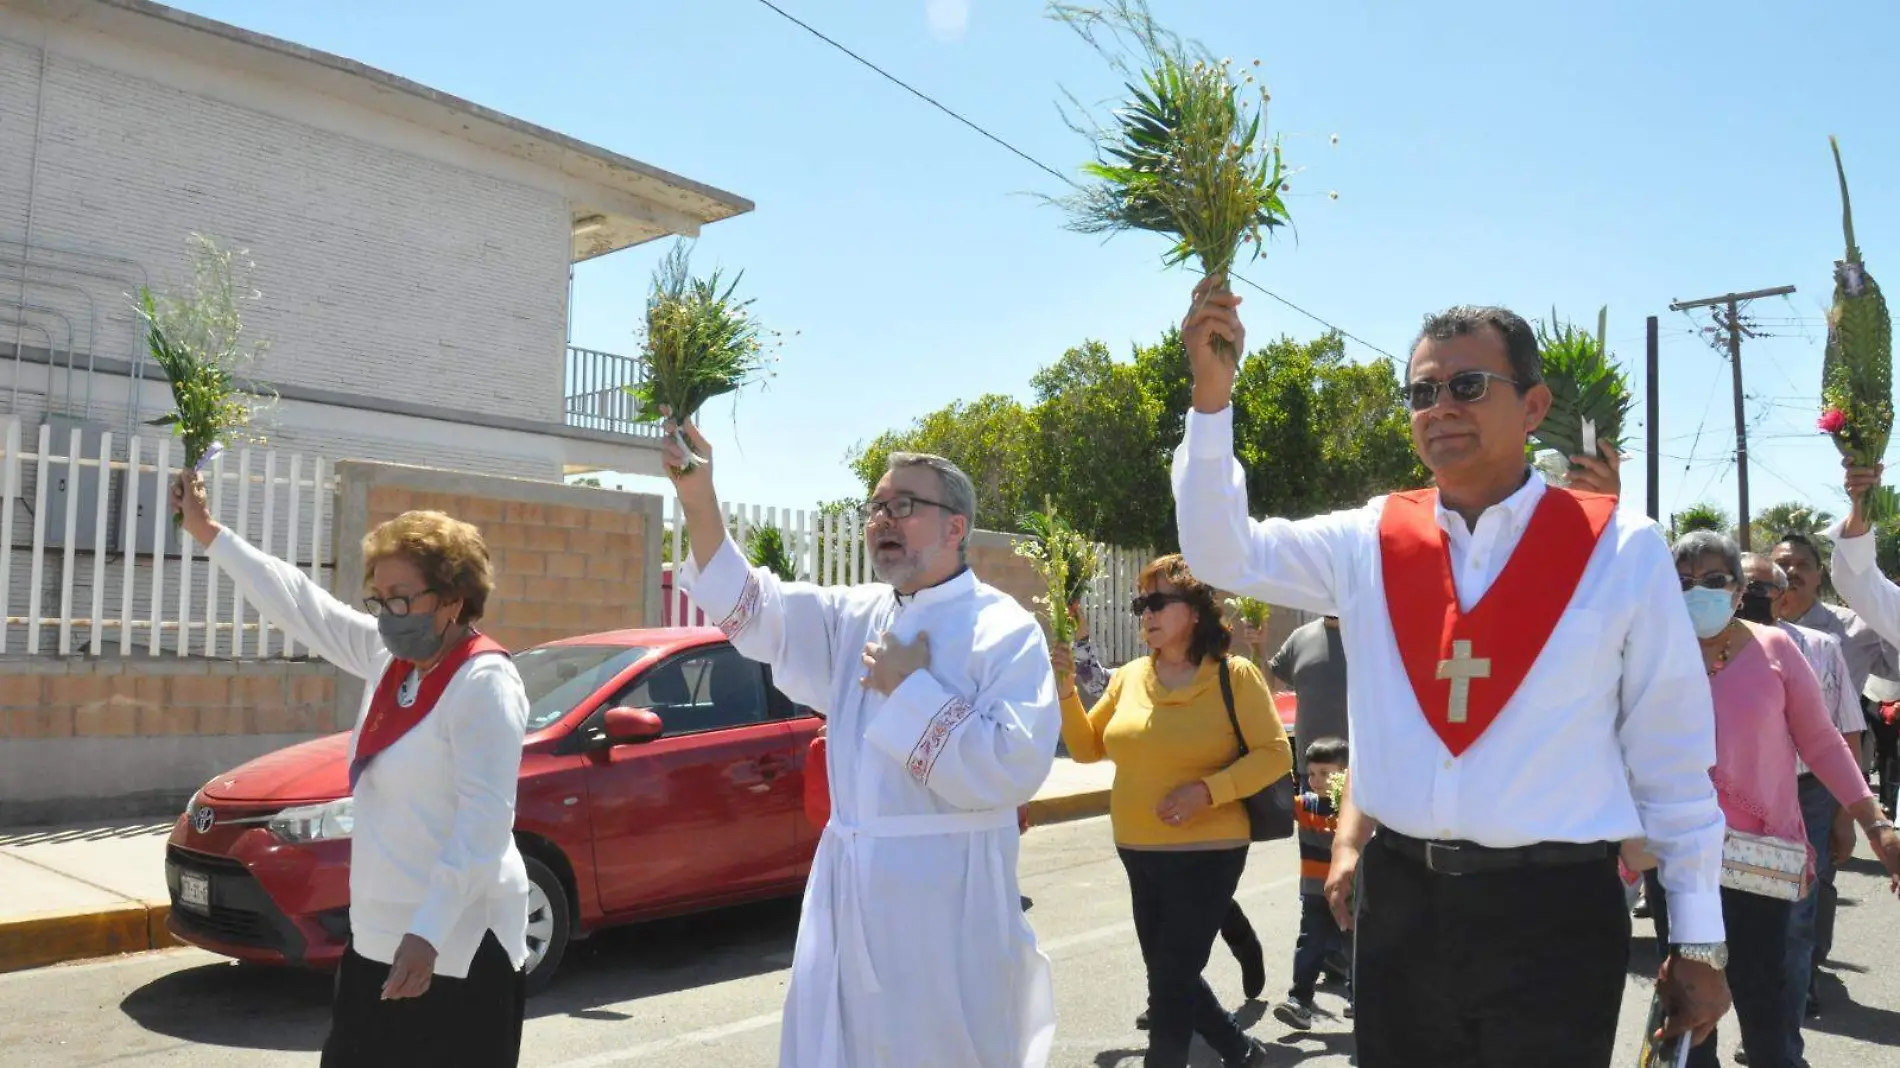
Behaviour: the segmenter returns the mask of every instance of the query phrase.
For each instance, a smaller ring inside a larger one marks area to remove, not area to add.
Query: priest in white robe
[[[1019,905],[1017,807],[1031,800],[1051,769],[1061,720],[1044,634],[1036,618],[1008,595],[978,580],[963,559],[975,514],[974,488],[963,472],[939,457],[897,453],[862,513],[878,582],[843,588],[781,581],[766,569],[751,566],[727,535],[712,481],[710,449],[689,421],[685,432],[704,464],[681,474],[682,453],[669,433],[665,457],[686,516],[693,557],[680,568],[679,583],[743,654],[771,666],[775,684],[796,701],[828,711],[827,767],[832,802],[805,895],[781,1034],[780,1068],[1039,1068],[1048,1061],[1055,1027],[1051,970]]]

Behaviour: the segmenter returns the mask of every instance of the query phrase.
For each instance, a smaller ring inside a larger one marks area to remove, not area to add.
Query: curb
[[[1037,798],[1029,803],[1029,822],[1031,827],[1091,818],[1105,814],[1109,811],[1110,790],[1105,789]]]
[[[179,944],[166,929],[170,903],[127,901],[94,909],[56,911],[0,920],[0,974],[73,961],[166,948]]]

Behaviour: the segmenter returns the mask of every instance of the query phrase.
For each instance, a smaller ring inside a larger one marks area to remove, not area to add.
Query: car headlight
[[[268,824],[270,830],[288,842],[301,842],[350,838],[353,831],[353,798],[344,798],[332,802],[288,808],[275,815]]]

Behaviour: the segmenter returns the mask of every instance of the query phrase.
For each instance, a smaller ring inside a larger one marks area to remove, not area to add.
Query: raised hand
[[[1244,352],[1245,332],[1237,310],[1243,299],[1220,286],[1221,281],[1211,276],[1205,278],[1195,287],[1192,304],[1182,324],[1181,331],[1193,377],[1192,402],[1195,410],[1211,414],[1229,406],[1238,367],[1238,355]],[[1226,344],[1226,353],[1216,344],[1216,338]]]
[[[1849,461],[1844,461],[1845,472],[1843,485],[1852,503],[1851,512],[1843,527],[1842,533],[1844,537],[1852,538],[1864,535],[1872,528],[1866,513],[1867,496],[1879,487],[1884,469],[1884,464],[1870,468],[1855,466]]]
[[[170,506],[172,513],[180,515],[184,529],[200,546],[207,546],[220,534],[221,526],[210,514],[205,488],[200,474],[194,470],[184,470],[177,475],[170,488]]]

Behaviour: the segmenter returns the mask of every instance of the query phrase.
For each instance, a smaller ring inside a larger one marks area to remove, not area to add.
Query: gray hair
[[[1426,340],[1439,341],[1476,334],[1485,329],[1495,331],[1504,345],[1512,374],[1520,393],[1544,381],[1541,356],[1536,332],[1523,317],[1503,307],[1461,305],[1428,316],[1413,346],[1414,350]]]
[[[1684,535],[1675,542],[1672,550],[1674,560],[1678,567],[1687,564],[1693,565],[1706,556],[1716,555],[1722,557],[1731,575],[1738,579],[1742,577],[1742,563],[1740,547],[1734,539],[1716,531],[1698,530]]]
[[[960,554],[966,552],[969,539],[975,528],[976,496],[972,480],[955,464],[944,457],[932,454],[905,452],[892,452],[887,459],[887,473],[906,468],[922,467],[933,471],[938,478],[943,506],[949,511],[966,519],[966,531],[958,546]]]
[[[1749,552],[1740,556],[1743,572],[1758,561],[1766,563],[1769,571],[1772,576],[1772,583],[1776,589],[1784,590],[1788,588],[1789,582],[1787,572],[1766,555]]]

